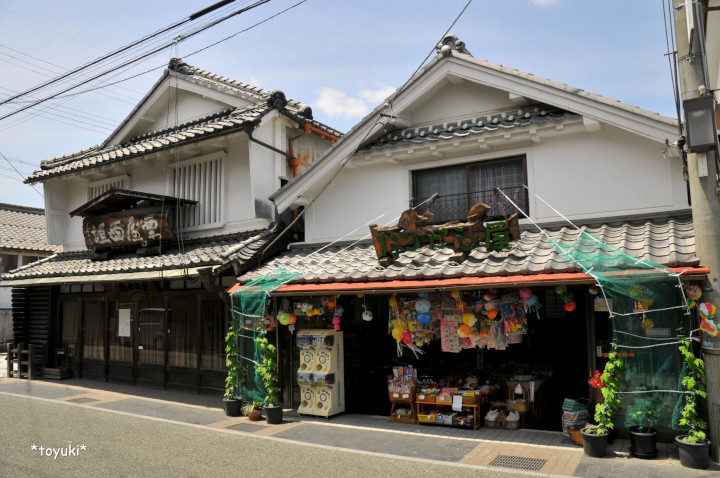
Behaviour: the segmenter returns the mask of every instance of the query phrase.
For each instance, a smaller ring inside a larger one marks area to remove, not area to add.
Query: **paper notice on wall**
[[[118,337],[131,337],[131,309],[118,309]]]

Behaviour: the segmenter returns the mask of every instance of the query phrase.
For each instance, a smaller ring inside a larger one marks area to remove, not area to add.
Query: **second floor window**
[[[430,209],[435,215],[432,222],[440,223],[452,220],[466,220],[469,209],[476,203],[486,203],[492,207],[488,214],[488,218],[502,218],[518,212],[513,205],[494,189],[499,188],[519,206],[525,213],[529,214],[528,207],[527,191],[524,186],[527,182],[524,156],[514,157],[418,171],[413,171],[413,196],[410,207],[415,207],[436,193],[439,195]],[[422,206],[419,211],[425,211]]]
[[[170,187],[171,195],[179,198],[197,200],[197,205],[184,207],[182,218],[182,222],[179,226],[186,230],[190,230],[221,226],[223,221],[222,210],[222,191],[223,173],[222,154],[206,156],[183,162],[171,168],[170,173]]]

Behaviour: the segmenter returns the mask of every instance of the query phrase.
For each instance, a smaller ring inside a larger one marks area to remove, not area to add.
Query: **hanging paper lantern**
[[[488,318],[491,319],[491,320],[496,318],[498,314],[498,313],[497,309],[492,309],[488,311]]]
[[[338,324],[334,325],[333,327],[335,331],[339,331],[340,329],[340,325]]]
[[[327,307],[331,309],[335,308],[336,302],[334,298],[330,298],[327,303]]]
[[[462,338],[470,336],[472,332],[469,326],[464,324],[459,326],[457,332],[458,336]]]
[[[373,317],[373,315],[371,311],[367,310],[365,310],[362,315],[362,319],[365,321],[372,321]]]
[[[688,308],[692,309],[696,307],[697,305],[696,301],[691,299],[690,298],[687,302],[687,304]]]
[[[389,300],[389,305],[391,308],[395,308],[397,305],[397,300],[395,296],[391,296]]]
[[[333,316],[332,322],[335,326],[336,325],[340,324],[341,320],[340,317],[336,316],[334,318]]]
[[[637,285],[633,285],[629,287],[628,292],[631,297],[635,298],[639,297],[642,293],[643,291],[641,286]]]
[[[412,336],[411,332],[407,331],[406,331],[402,334],[401,338],[403,342],[404,343],[408,345],[412,343]]]
[[[687,297],[695,301],[696,301],[700,298],[702,294],[702,290],[700,286],[696,285],[689,285],[687,288]]]
[[[641,323],[641,328],[644,330],[649,330],[653,328],[654,324],[654,323],[651,319],[647,318],[643,318],[642,322]]]
[[[574,300],[574,296],[572,292],[564,292],[561,297],[564,303],[568,303],[573,301]]]
[[[567,287],[564,285],[557,285],[555,288],[555,290],[556,294],[560,295],[564,294],[567,290]]]
[[[471,313],[467,313],[463,315],[462,319],[464,324],[470,326],[468,327],[472,327],[477,321],[477,319],[475,315]]]
[[[575,310],[576,306],[575,302],[574,301],[570,301],[570,302],[564,304],[564,308],[567,312],[571,312]]]
[[[712,336],[717,336],[719,331],[717,326],[712,319],[707,319],[703,318],[700,324],[700,328],[703,332],[707,333]]]
[[[706,319],[710,319],[714,317],[716,313],[716,307],[712,304],[708,302],[703,302],[698,307],[698,312],[702,318]]]
[[[424,298],[421,298],[417,300],[415,304],[415,308],[418,313],[425,313],[429,312],[431,305],[429,300]]]
[[[397,340],[401,340],[404,332],[406,332],[401,328],[397,326],[395,327],[394,327],[391,333],[393,338]]]
[[[432,319],[432,314],[428,313],[418,313],[417,316],[418,323],[425,325],[431,323]]]
[[[289,313],[290,319],[289,325],[294,325],[297,321],[297,316],[293,313]]]
[[[460,299],[461,295],[460,291],[456,290],[452,290],[454,291],[451,291],[451,297],[457,300]]]
[[[280,314],[279,314],[277,320],[278,318],[279,323],[285,326],[289,325],[291,322],[291,318],[289,313],[285,312],[284,312]]]

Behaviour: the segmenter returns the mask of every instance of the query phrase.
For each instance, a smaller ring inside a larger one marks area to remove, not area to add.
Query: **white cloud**
[[[360,91],[359,98],[349,97],[345,92],[326,87],[320,89],[318,98],[315,103],[316,107],[333,118],[342,117],[347,119],[363,117],[371,109],[375,107],[379,104],[395,91],[395,87],[378,85],[378,88],[373,90],[368,89]]]
[[[532,5],[544,7],[554,6],[558,4],[560,0],[529,0],[529,3]]]
[[[366,103],[363,99],[348,97],[344,92],[327,87],[322,87],[319,92],[319,96],[315,103],[316,106],[331,117],[343,117],[348,118],[364,116],[368,111],[368,107]]]
[[[377,85],[380,87],[375,90],[364,90],[360,92],[360,96],[365,100],[373,105],[373,106],[378,104],[384,100],[394,92],[396,88],[389,86],[383,86]]]

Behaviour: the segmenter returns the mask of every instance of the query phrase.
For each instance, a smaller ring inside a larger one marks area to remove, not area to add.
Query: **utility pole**
[[[709,302],[720,307],[720,201],[718,193],[716,150],[711,150],[706,153],[687,153],[688,182],[690,193],[697,256],[701,264],[711,269],[707,279],[702,285],[703,293],[701,302]],[[700,38],[697,27],[689,39],[687,17],[691,12],[694,4],[693,0],[673,0],[677,55],[681,101],[696,98],[711,87],[705,83],[703,50],[700,43],[705,38]],[[713,460],[718,461],[720,455],[720,335],[710,339],[706,334],[702,351],[705,365],[709,430]],[[695,22],[702,22],[702,18],[695,16]]]

